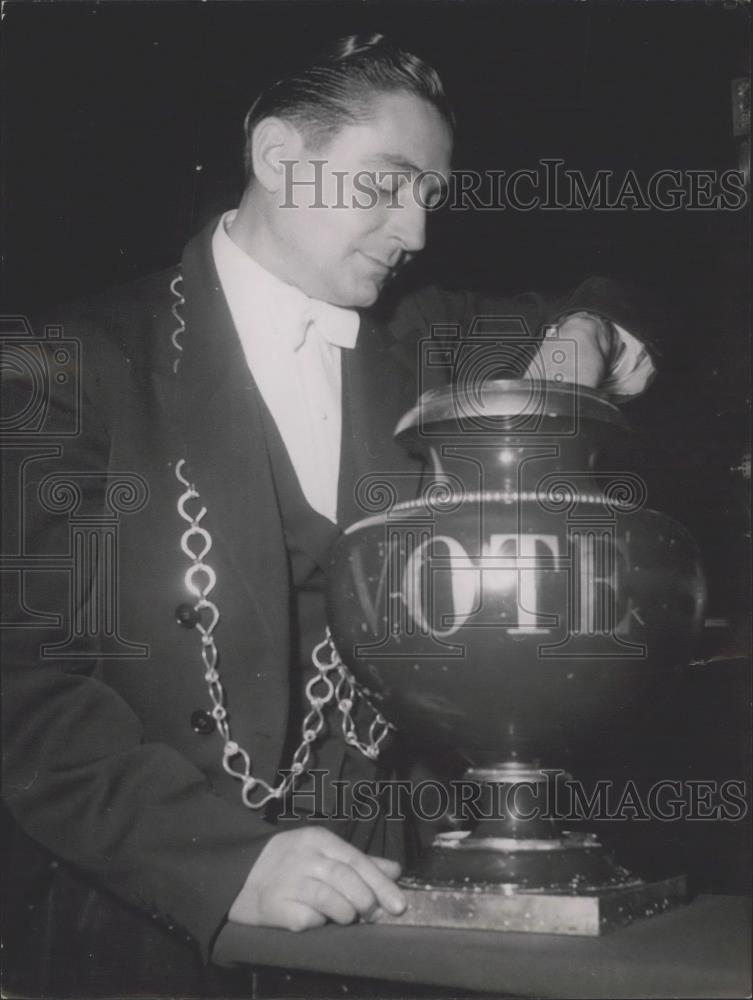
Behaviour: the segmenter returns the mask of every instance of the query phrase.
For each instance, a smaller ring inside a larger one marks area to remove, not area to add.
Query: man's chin
[[[367,308],[375,304],[382,291],[383,283],[369,281],[367,282],[360,282],[346,291],[344,289],[342,295],[337,302],[332,303],[339,305],[344,308]]]
[[[363,296],[354,308],[368,308],[375,304],[381,293],[381,287],[379,287],[374,289],[369,293]]]

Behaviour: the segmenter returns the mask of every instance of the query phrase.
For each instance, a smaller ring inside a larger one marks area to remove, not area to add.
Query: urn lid
[[[400,419],[394,437],[408,441],[417,437],[498,433],[506,435],[576,435],[582,422],[596,422],[627,430],[629,424],[618,408],[597,392],[583,386],[538,380],[514,379],[497,379],[470,386],[453,384],[424,393],[416,405]]]

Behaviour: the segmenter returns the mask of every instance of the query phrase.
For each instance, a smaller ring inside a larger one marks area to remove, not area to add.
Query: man
[[[11,551],[62,557],[83,536],[71,577],[54,569],[24,575],[23,608],[64,618],[70,638],[56,645],[48,625],[5,630],[6,800],[20,828],[53,856],[56,869],[45,912],[59,950],[51,958],[55,992],[208,991],[189,959],[197,950],[206,961],[224,920],[301,930],[331,921],[346,923],[405,906],[397,885],[402,831],[387,823],[321,825],[314,815],[287,830],[274,811],[276,773],[300,758],[311,651],[324,632],[323,577],[327,551],[339,530],[360,516],[354,486],[366,472],[418,472],[418,466],[390,437],[398,418],[416,401],[416,344],[435,324],[458,323],[464,331],[483,312],[524,317],[534,338],[550,324],[579,345],[578,381],[621,397],[637,393],[653,371],[647,353],[608,310],[604,282],[588,282],[567,302],[548,304],[536,296],[506,303],[428,289],[403,300],[385,321],[370,310],[391,278],[424,247],[427,204],[438,198],[451,170],[453,120],[436,72],[377,35],[341,40],[309,66],[266,90],[246,117],[248,183],[240,205],[188,244],[181,267],[81,303],[49,319],[82,344],[81,401],[60,386],[46,402],[50,431],[81,421],[60,450],[37,451],[15,467],[7,510],[20,512]],[[378,773],[372,763],[337,739],[337,725],[317,743],[315,762],[330,782]],[[522,369],[549,373],[555,348],[533,339]],[[23,412],[30,384],[21,376],[9,385],[10,412]],[[117,548],[99,545],[106,517],[117,522]],[[317,807],[326,814],[327,786]],[[70,972],[76,948],[82,965]]]

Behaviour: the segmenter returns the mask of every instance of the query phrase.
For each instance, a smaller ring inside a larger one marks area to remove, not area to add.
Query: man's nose
[[[397,238],[406,252],[413,254],[417,253],[424,248],[426,241],[426,211],[409,192],[406,197],[402,198],[399,205],[389,210],[391,216],[390,225],[391,234]]]

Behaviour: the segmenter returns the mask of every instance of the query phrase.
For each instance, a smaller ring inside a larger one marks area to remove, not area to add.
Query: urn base
[[[472,830],[455,830],[439,833],[420,857],[414,870],[399,882],[408,899],[407,909],[400,917],[380,916],[378,921],[418,926],[471,928],[502,931],[582,935],[597,935],[681,905],[687,897],[684,875],[648,883],[618,863],[593,833],[566,831],[555,821],[515,807],[519,791],[526,790],[533,795],[545,785],[548,773],[535,762],[507,761],[467,769],[465,779],[478,784],[478,802],[488,808]]]
[[[630,887],[640,881],[633,873],[617,863],[592,833],[565,832],[554,838],[489,837],[463,831],[440,833],[420,860],[412,876],[434,886],[499,885],[527,891],[581,894],[586,891]]]

